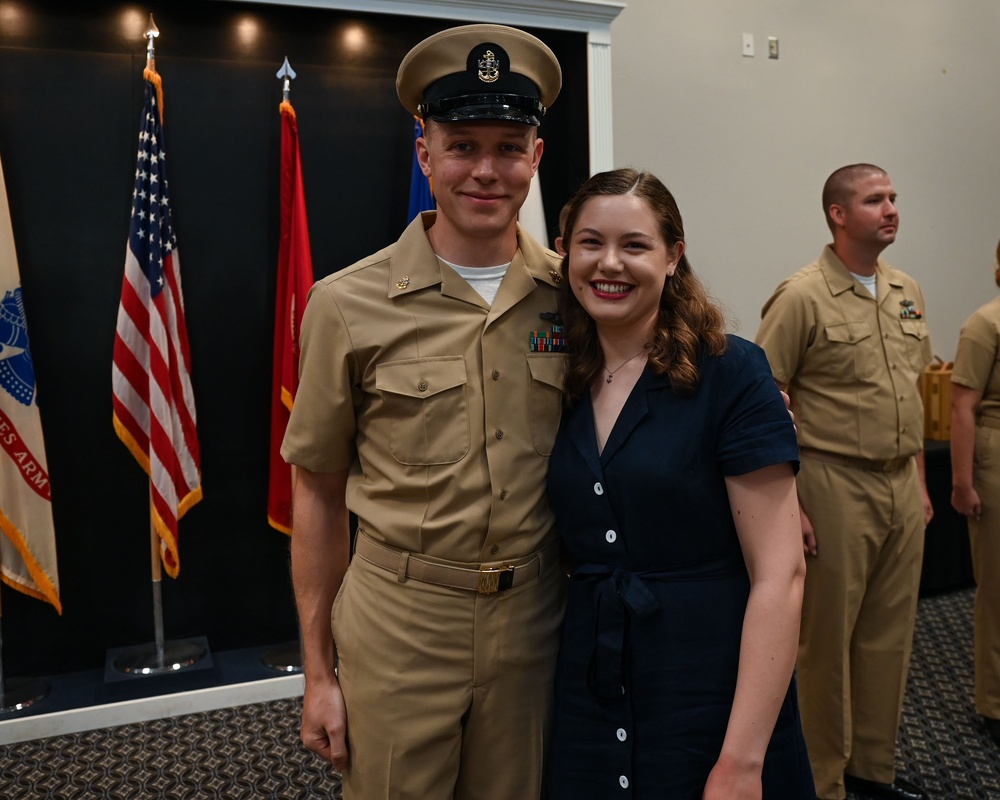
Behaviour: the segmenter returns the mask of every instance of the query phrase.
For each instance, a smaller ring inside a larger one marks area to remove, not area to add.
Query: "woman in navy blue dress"
[[[709,300],[686,260],[681,217],[671,193],[652,174],[618,169],[592,177],[570,202],[565,231],[563,315],[569,354],[566,410],[550,464],[549,495],[572,570],[558,668],[549,786],[551,798],[662,798],[666,800],[802,800],[816,797],[798,712],[793,674],[805,569],[794,480],[799,458],[793,425],[760,348],[724,332],[722,314]]]

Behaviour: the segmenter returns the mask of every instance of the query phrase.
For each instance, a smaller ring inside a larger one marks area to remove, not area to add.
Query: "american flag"
[[[190,361],[176,239],[171,221],[164,149],[157,89],[147,75],[131,217],[113,358],[113,402],[115,430],[149,476],[152,521],[160,540],[162,562],[169,575],[176,577],[179,568],[178,545],[178,519],[202,497],[195,405],[190,376]]]

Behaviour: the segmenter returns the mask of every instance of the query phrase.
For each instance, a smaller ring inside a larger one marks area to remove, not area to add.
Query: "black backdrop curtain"
[[[205,636],[214,651],[294,640],[297,630],[287,564],[288,540],[265,521],[274,294],[278,233],[281,82],[274,76],[286,55],[298,74],[290,96],[298,114],[314,266],[318,278],[392,242],[406,224],[413,123],[394,95],[395,68],[406,51],[423,37],[457,22],[249,3],[169,1],[159,7],[115,2],[0,4],[0,144],[26,307],[50,472],[64,613],[3,587],[3,654],[6,675],[42,675],[103,667],[106,649],[152,641],[153,635],[149,560],[148,497],[145,475],[113,432],[111,421],[111,359],[127,238],[145,60],[144,30],[151,10],[161,34],[156,43],[156,64],[164,82],[164,132],[175,227],[178,236],[202,457],[204,497],[180,522],[180,578],[162,580],[166,638]],[[586,40],[585,34],[532,29],[558,54],[566,76],[563,92],[542,126],[546,147],[541,173],[547,218],[553,225],[564,198],[588,175]],[[352,29],[368,39],[365,51],[350,49]]]

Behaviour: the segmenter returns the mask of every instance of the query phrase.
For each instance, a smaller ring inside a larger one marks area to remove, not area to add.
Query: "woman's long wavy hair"
[[[685,240],[680,212],[673,195],[654,174],[623,168],[596,174],[583,184],[567,205],[566,224],[562,233],[567,253],[562,262],[563,279],[560,292],[560,310],[567,338],[568,368],[565,389],[566,404],[572,408],[587,393],[606,365],[594,322],[571,290],[568,268],[571,257],[573,231],[582,208],[587,201],[596,196],[634,195],[645,201],[658,220],[664,241],[671,248]],[[658,319],[649,349],[649,363],[655,373],[668,375],[675,391],[686,393],[694,391],[700,380],[698,360],[701,351],[720,356],[726,349],[725,322],[721,309],[711,302],[700,280],[695,276],[684,254],[673,275],[666,278],[660,301]]]
[[[996,266],[994,275],[997,286],[1000,287],[1000,242],[998,242],[996,256]]]

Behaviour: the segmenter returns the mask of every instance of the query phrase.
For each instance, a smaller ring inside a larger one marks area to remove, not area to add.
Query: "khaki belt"
[[[983,427],[987,427],[996,429],[1000,429],[1000,421],[992,418],[981,418],[977,421],[977,425]]]
[[[359,530],[355,545],[355,554],[373,565],[396,574],[400,582],[410,579],[441,586],[468,590],[483,594],[503,592],[537,577],[540,572],[542,557],[541,553],[504,562],[492,562],[475,565],[465,565],[440,561],[423,555],[402,551],[377,542]]]
[[[812,459],[851,468],[887,473],[896,471],[905,466],[911,457],[897,457],[886,460],[874,460],[863,458],[846,456],[806,447],[799,447],[800,454]]]

